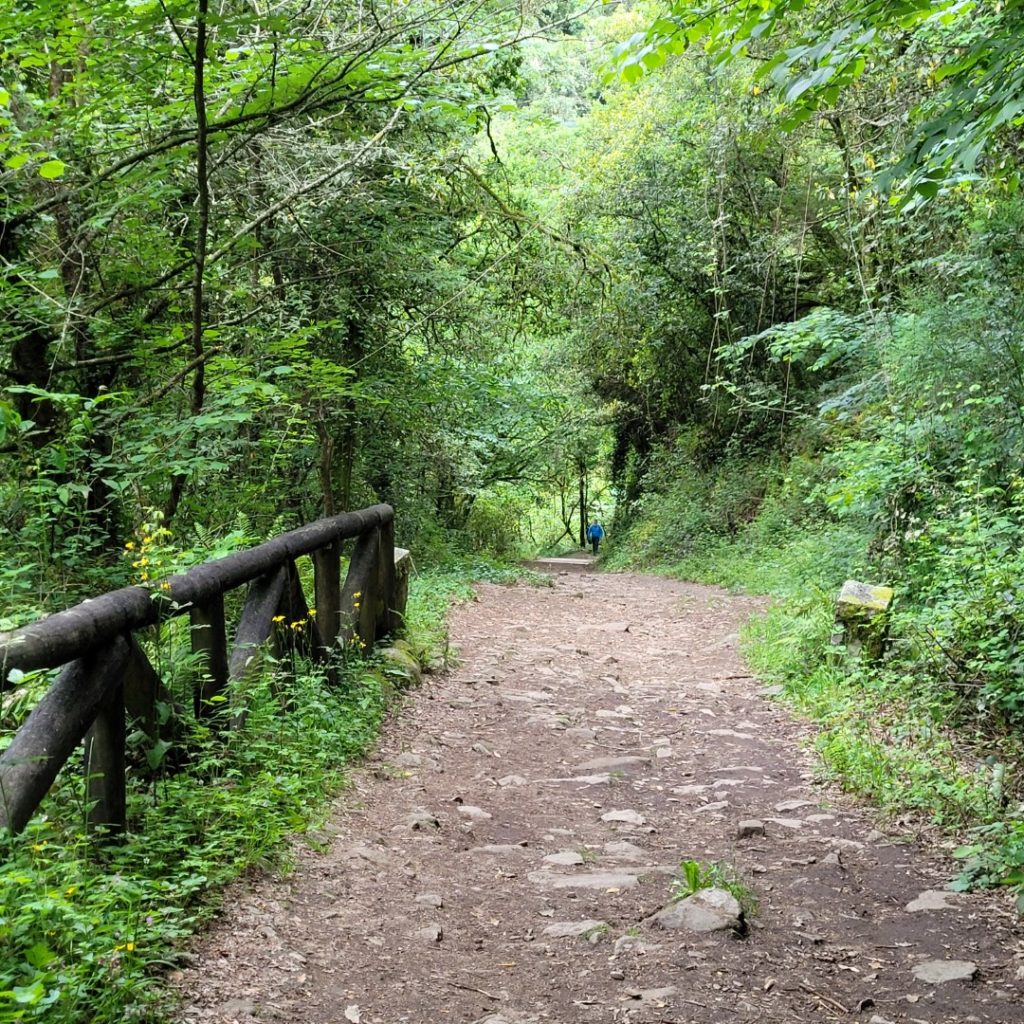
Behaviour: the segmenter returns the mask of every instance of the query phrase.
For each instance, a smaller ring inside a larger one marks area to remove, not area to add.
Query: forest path
[[[801,744],[807,729],[760,693],[737,654],[737,629],[760,603],[710,588],[652,577],[590,573],[581,565],[548,588],[480,586],[478,600],[455,611],[451,628],[462,666],[415,691],[387,729],[379,751],[338,802],[325,853],[298,844],[295,873],[236,887],[224,915],[197,945],[194,966],[177,974],[181,1022],[300,1022],[558,1024],[862,1021],[867,1022],[1024,1022],[1022,932],[1001,901],[986,895],[939,894],[950,870],[913,843],[877,831],[865,811],[840,794],[812,786],[812,759]],[[669,902],[671,876],[683,858],[732,863],[760,904],[745,938],[662,929],[647,919]],[[766,834],[737,839],[739,821],[760,818]],[[944,970],[974,975],[973,980],[935,981]]]

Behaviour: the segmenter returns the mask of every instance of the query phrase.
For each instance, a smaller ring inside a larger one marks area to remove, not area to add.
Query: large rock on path
[[[955,981],[971,981],[975,976],[978,969],[976,964],[970,961],[954,960],[931,960],[919,964],[913,968],[913,974],[917,980],[930,984],[943,984]]]
[[[666,930],[682,930],[700,933],[720,931],[740,932],[743,928],[743,913],[738,901],[728,890],[714,888],[703,889],[684,899],[668,905],[648,919],[655,925]]]

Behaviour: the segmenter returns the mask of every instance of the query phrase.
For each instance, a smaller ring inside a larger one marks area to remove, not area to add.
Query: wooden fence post
[[[340,542],[335,542],[312,553],[314,567],[314,596],[316,612],[316,623],[322,647],[329,650],[334,648],[342,631],[340,563],[341,547]]]
[[[251,582],[235,635],[228,668],[231,683],[240,683],[263,669],[260,648],[270,640],[274,655],[279,658],[282,653],[275,641],[275,628],[274,617],[278,614],[284,600],[288,579],[287,569],[283,566]],[[241,729],[244,725],[248,711],[242,706],[235,709],[231,721],[231,729]],[[239,696],[244,700],[245,690],[244,685]],[[250,670],[255,662],[255,671]]]
[[[125,749],[125,715],[124,686],[120,682],[108,691],[100,703],[96,717],[84,738],[85,755],[84,764],[88,808],[87,818],[90,828],[101,827],[115,833],[123,832],[127,826],[126,813]]]
[[[377,563],[380,551],[379,530],[375,528],[360,536],[353,550],[342,596],[342,615],[348,620],[343,633],[344,643],[356,636],[364,647],[372,646],[376,638],[377,606],[380,583],[380,575]]]
[[[105,649],[87,658],[81,658],[67,665],[37,704],[0,758],[0,826],[16,834],[23,829],[51,786],[64,763],[84,736],[109,689],[119,685],[128,655],[128,643],[119,636]]]
[[[390,518],[378,529],[378,597],[377,601],[375,631],[378,638],[390,634],[393,630],[393,610],[395,606],[396,577],[394,551],[394,522]]]
[[[209,717],[219,712],[217,704],[223,702],[228,679],[228,668],[223,594],[218,594],[201,606],[194,607],[190,612],[191,634],[191,649],[199,658],[199,675],[194,686],[194,710],[197,718]]]

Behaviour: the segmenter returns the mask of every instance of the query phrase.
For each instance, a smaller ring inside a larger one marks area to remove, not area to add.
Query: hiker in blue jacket
[[[603,527],[599,522],[595,521],[589,525],[586,533],[587,539],[592,546],[593,553],[596,557],[598,553],[600,543],[606,534]]]

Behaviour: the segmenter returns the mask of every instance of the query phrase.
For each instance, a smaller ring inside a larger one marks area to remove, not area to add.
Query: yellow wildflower
[[[134,550],[135,546],[134,541],[128,541],[124,546],[126,550],[130,551]]]
[[[279,623],[285,621],[285,615],[277,615],[272,618],[272,623]]]
[[[309,617],[314,618],[315,618],[316,614],[316,609],[311,607],[308,611],[308,613]]]

